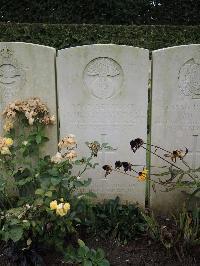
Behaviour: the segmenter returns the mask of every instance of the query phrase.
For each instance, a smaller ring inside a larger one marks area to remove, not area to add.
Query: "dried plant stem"
[[[183,171],[183,169],[182,169],[173,163],[167,160],[161,156],[157,154],[157,153],[152,151],[148,149],[142,145],[141,147],[147,151],[148,151],[156,156],[162,160],[166,162],[177,169]],[[197,181],[195,179],[191,174],[187,173],[188,175],[189,176],[190,176],[193,181]]]
[[[166,152],[171,154],[171,152],[159,146],[151,144],[150,146],[155,148],[158,149],[159,149]],[[147,144],[147,143],[144,142],[144,144],[148,145]]]

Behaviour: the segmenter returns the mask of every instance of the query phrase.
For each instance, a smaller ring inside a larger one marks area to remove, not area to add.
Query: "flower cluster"
[[[57,200],[52,201],[50,204],[50,208],[51,210],[55,210],[57,215],[61,216],[61,217],[65,215],[69,212],[70,208],[70,204],[68,202],[64,203],[62,198],[61,200],[60,198],[61,203],[58,204]]]
[[[146,168],[142,168],[144,169],[140,172],[137,172],[137,171],[133,169],[131,163],[126,162],[116,161],[115,164],[115,169],[113,169],[111,165],[105,165],[102,167],[105,172],[105,177],[110,174],[111,174],[112,171],[116,171],[119,172],[116,170],[120,170],[121,167],[123,167],[124,173],[127,174],[127,171],[132,171],[138,174],[139,175],[135,177],[139,180],[140,181],[145,181],[148,177],[148,170]],[[132,174],[128,174],[130,175],[132,176]],[[133,176],[134,177],[136,176]]]
[[[115,163],[115,167],[116,169],[120,169],[122,166],[124,170],[124,172],[131,171],[132,170],[131,165],[129,162],[125,162],[117,161]]]
[[[0,137],[0,153],[3,155],[10,155],[11,153],[9,148],[13,145],[13,140],[10,138]]]
[[[6,121],[4,127],[4,131],[8,132],[13,128],[13,124],[16,116],[21,113],[25,115],[25,116],[28,121],[29,125],[32,125],[37,121],[42,124],[47,125],[53,124],[55,121],[55,116],[50,116],[49,111],[46,105],[38,98],[34,97],[35,98],[30,98],[26,100],[20,101],[18,100],[11,103],[7,106],[3,112],[4,117],[5,115]]]
[[[71,161],[77,157],[77,154],[75,150],[74,150],[77,146],[77,142],[75,136],[71,134],[69,134],[69,135],[60,140],[59,144],[58,142],[58,146],[60,150],[60,151],[55,154],[51,159],[52,162],[55,163],[61,163],[62,161],[69,160]],[[64,150],[64,154],[63,152]]]

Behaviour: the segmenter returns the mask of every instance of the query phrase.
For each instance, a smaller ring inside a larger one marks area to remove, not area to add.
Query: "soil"
[[[119,244],[116,240],[110,239],[102,239],[99,237],[90,237],[86,239],[82,238],[89,247],[94,249],[101,248],[105,251],[105,256],[109,261],[111,266],[128,266],[132,265],[139,266],[200,266],[200,245],[193,248],[184,254],[177,250],[168,250],[161,244],[157,242],[153,241],[147,236],[143,236],[125,245]],[[70,265],[63,262],[61,258],[54,252],[48,252],[41,254],[44,260],[46,266],[65,266]],[[0,266],[13,266],[18,265],[12,263],[5,257],[0,256]]]
[[[92,237],[84,241],[90,247],[96,249],[99,247],[105,251],[106,257],[109,261],[111,266],[131,266],[129,265],[138,266],[200,266],[200,246],[196,247],[191,250],[186,254],[181,254],[177,251],[169,251],[164,248],[161,244],[154,242],[147,237],[140,238],[133,241],[125,245],[120,245],[117,241],[110,239],[101,239],[97,237]],[[70,264],[64,264],[60,258],[55,260],[55,256],[51,255],[46,256],[45,259],[46,265],[51,266],[55,266],[68,265]]]
[[[101,240],[97,238],[91,239],[87,242],[88,246],[95,248],[101,247],[106,252],[106,257],[110,262],[111,265],[116,266],[135,265],[135,266],[139,265],[143,266],[156,266],[161,265],[166,266],[170,265],[171,266],[193,266],[200,265],[200,246],[195,248],[189,252],[191,254],[184,254],[180,255],[178,252],[166,250],[161,244],[153,242],[146,237],[141,238],[131,242],[126,245],[119,245],[116,241],[108,240]]]

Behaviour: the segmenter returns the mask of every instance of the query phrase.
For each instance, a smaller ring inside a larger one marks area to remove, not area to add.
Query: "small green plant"
[[[200,210],[199,208],[195,208],[191,211],[187,211],[187,210],[184,206],[183,209],[176,217],[174,217],[178,231],[178,237],[181,241],[182,242],[184,247],[188,249],[193,246],[198,245],[200,244]]]
[[[78,265],[87,266],[108,266],[110,265],[107,259],[105,259],[105,255],[103,250],[99,248],[97,250],[91,249],[85,245],[85,243],[81,240],[79,238],[78,242],[78,246],[79,245],[77,249],[71,248],[73,247],[68,247],[65,257],[65,261],[68,263],[74,263]]]
[[[169,218],[165,219],[158,220],[152,212],[148,214],[142,214],[146,222],[148,227],[147,231],[148,231],[150,237],[154,240],[159,242],[167,249],[174,249],[180,261],[182,256],[180,254],[184,255],[184,251],[188,252],[192,246],[196,246],[200,244],[200,211],[198,207],[192,211],[188,211],[184,206],[182,210],[175,216],[170,219]]]
[[[100,203],[96,204],[93,209],[94,213],[94,222],[92,228],[93,232],[98,235],[99,233],[101,236],[108,237],[106,236],[112,237],[123,243],[126,243],[130,240],[144,233],[145,232],[146,224],[141,214],[140,209],[136,205],[130,204],[127,205],[119,203],[121,202],[118,196],[117,198],[106,201],[104,203]]]

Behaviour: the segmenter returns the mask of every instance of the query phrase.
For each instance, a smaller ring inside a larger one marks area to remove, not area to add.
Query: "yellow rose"
[[[57,201],[55,200],[51,202],[50,205],[50,209],[52,210],[56,210],[58,206],[57,203]]]
[[[11,153],[8,147],[2,147],[1,150],[1,154],[4,155],[10,155]]]
[[[11,146],[13,145],[13,140],[10,138],[6,138],[5,141],[6,146],[10,147]]]
[[[63,207],[63,203],[61,203],[57,206],[56,213],[58,215],[63,216],[67,213],[65,213]]]
[[[67,213],[70,209],[70,204],[69,203],[65,203],[63,207],[64,211]]]

